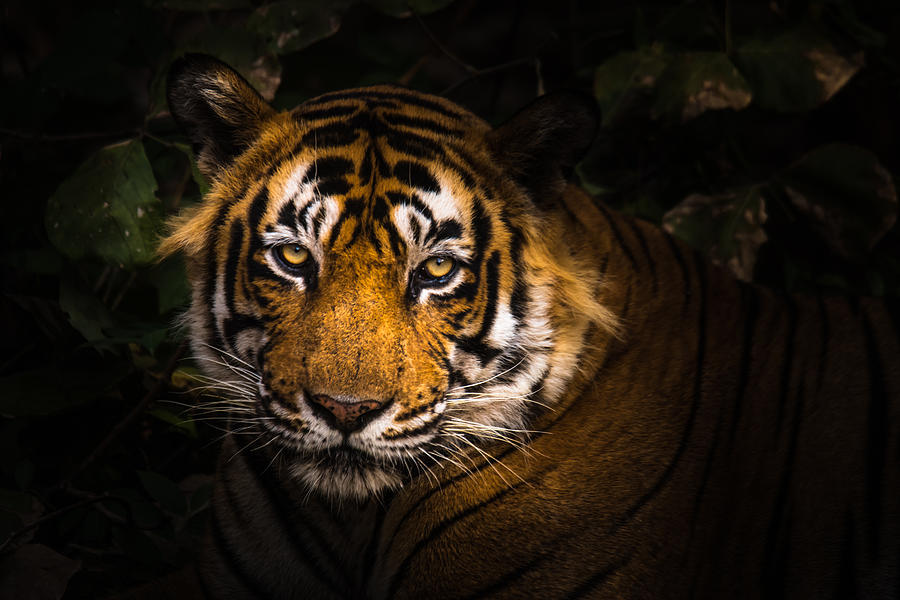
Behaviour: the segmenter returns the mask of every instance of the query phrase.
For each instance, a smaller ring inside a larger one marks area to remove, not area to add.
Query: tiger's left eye
[[[422,269],[427,277],[433,279],[439,279],[445,277],[452,272],[456,265],[456,261],[450,257],[440,256],[436,256],[430,258],[423,263]]]
[[[279,247],[276,252],[281,260],[289,267],[298,267],[303,265],[309,259],[309,250],[298,244],[286,244]]]

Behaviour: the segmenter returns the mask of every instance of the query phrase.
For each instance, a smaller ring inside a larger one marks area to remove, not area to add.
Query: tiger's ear
[[[535,204],[544,208],[549,207],[562,191],[575,165],[587,152],[596,134],[599,124],[599,110],[591,96],[574,92],[555,92],[541,97],[521,110],[506,122],[488,134],[488,142],[493,154],[504,166],[514,179],[529,191]]]
[[[171,65],[167,81],[167,97],[170,110],[177,124],[191,140],[200,170],[209,177],[213,177],[251,144],[258,134],[264,120],[275,112],[251,85],[228,65],[210,56],[199,54],[187,54]]]

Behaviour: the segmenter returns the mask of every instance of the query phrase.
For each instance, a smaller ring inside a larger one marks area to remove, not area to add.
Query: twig
[[[439,51],[449,59],[471,75],[478,74],[479,70],[461,59],[440,42],[427,26],[419,15],[413,12],[414,17],[426,35]]]
[[[143,137],[146,137],[166,147],[171,148],[176,148],[176,143],[165,140],[145,130],[139,130],[139,134]]]
[[[51,512],[29,523],[10,533],[0,546],[0,554],[17,538],[23,534],[39,526],[44,523],[77,509],[106,499],[109,497],[106,493],[98,496],[94,496],[74,503]]]
[[[59,487],[64,488],[88,467],[95,462],[104,451],[117,439],[123,434],[125,430],[141,416],[152,401],[157,398],[174,371],[178,362],[184,354],[187,348],[187,342],[182,342],[167,363],[162,374],[141,400],[110,432],[97,446],[63,481]]]
[[[118,307],[124,298],[127,292],[137,278],[137,272],[133,271],[122,287],[113,301],[110,306],[110,311],[115,311]]]
[[[430,59],[430,55],[425,55],[421,57],[414,63],[397,79],[397,83],[404,85],[408,85],[412,79]]]
[[[501,71],[514,68],[533,64],[535,58],[529,57],[517,59],[504,63],[481,69],[458,81],[444,90],[440,92],[440,95],[448,95],[460,87],[473,80],[480,77]]]

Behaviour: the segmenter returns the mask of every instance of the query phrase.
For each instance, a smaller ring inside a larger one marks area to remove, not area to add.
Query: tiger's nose
[[[360,429],[374,418],[387,404],[376,400],[340,400],[323,394],[306,396],[310,399],[310,404],[317,413],[337,429],[347,433]]]

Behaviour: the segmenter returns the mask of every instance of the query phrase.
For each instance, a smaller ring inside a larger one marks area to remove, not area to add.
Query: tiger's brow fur
[[[548,99],[497,130],[447,100],[387,85],[332,93],[277,114],[222,63],[196,57],[178,66],[170,83],[170,102],[214,184],[203,203],[176,219],[160,253],[185,255],[194,295],[188,317],[193,349],[213,388],[226,397],[208,408],[231,415],[219,467],[209,539],[199,567],[209,596],[235,598],[603,597],[608,598],[715,597],[885,597],[900,594],[900,406],[900,310],[894,302],[786,296],[735,281],[656,227],[614,212],[561,179],[585,113]],[[317,395],[384,406],[363,427],[338,433],[309,399]],[[440,285],[421,284],[416,271],[432,256],[451,257],[459,267]],[[284,243],[308,249],[310,262],[301,276],[287,270],[274,253]]]

